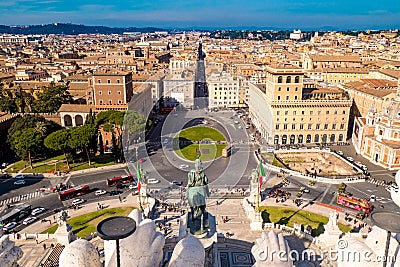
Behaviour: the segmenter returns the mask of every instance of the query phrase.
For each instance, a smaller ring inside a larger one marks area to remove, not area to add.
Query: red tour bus
[[[363,199],[358,198],[344,194],[339,194],[337,198],[337,204],[345,206],[353,209],[358,211],[362,211],[366,213],[365,214],[369,215],[372,211],[374,206],[370,204],[370,201]]]
[[[124,176],[120,176],[107,179],[106,185],[110,187],[113,186],[120,184],[123,184],[130,183],[134,182],[134,178],[136,178],[131,174]]]
[[[62,201],[76,197],[84,194],[88,193],[90,188],[89,187],[88,185],[82,185],[84,186],[80,186],[76,187],[63,191],[59,193],[59,199]]]

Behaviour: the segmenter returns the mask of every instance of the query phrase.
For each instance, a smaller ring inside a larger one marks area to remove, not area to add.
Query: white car
[[[17,225],[17,223],[15,222],[11,222],[7,224],[3,227],[3,231],[9,231],[16,227]]]
[[[35,216],[36,215],[44,212],[46,209],[42,207],[38,207],[40,208],[36,208],[32,210],[31,215]]]
[[[343,156],[345,154],[341,151],[337,151],[336,153],[339,155]]]
[[[76,199],[72,201],[72,205],[77,205],[81,204],[85,202],[85,200],[81,199]]]
[[[22,224],[26,225],[30,224],[38,219],[35,217],[29,217],[25,219]]]
[[[103,195],[107,193],[107,191],[103,190],[97,190],[96,192],[95,190],[95,195],[98,196],[99,196]]]
[[[23,179],[27,177],[23,174],[19,174],[14,177],[16,179]]]
[[[26,183],[25,180],[18,180],[14,182],[14,185],[24,185]]]
[[[346,158],[348,161],[353,162],[355,160],[351,157],[346,157]]]
[[[359,161],[358,161],[354,162],[354,163],[359,166],[363,166],[363,164]]]
[[[155,184],[161,182],[159,180],[152,178],[151,178],[147,180],[147,183],[150,184]]]
[[[179,167],[180,169],[184,169],[189,168],[189,165],[185,164],[181,164]]]
[[[138,185],[132,184],[130,186],[129,184],[129,189],[137,189],[138,187]]]
[[[376,200],[376,196],[375,195],[371,195],[370,198],[370,202],[375,202]]]
[[[361,165],[360,167],[362,170],[367,171],[368,168],[364,165]]]

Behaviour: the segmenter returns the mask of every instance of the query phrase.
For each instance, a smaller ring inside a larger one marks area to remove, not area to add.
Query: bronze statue
[[[204,172],[201,160],[198,157],[195,162],[195,169],[192,169],[188,174],[187,196],[189,204],[191,211],[189,214],[189,221],[188,223],[191,230],[192,234],[202,234],[205,232],[204,229],[207,228],[207,212],[205,211],[206,205],[206,198],[210,195],[208,187],[208,179]]]

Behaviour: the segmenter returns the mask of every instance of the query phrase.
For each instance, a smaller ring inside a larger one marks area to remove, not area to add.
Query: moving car
[[[142,163],[146,161],[146,159],[145,158],[141,158],[140,160],[139,158],[139,163]]]
[[[22,174],[19,174],[14,177],[16,179],[22,179],[26,178],[26,175]]]
[[[130,186],[129,184],[129,189],[136,189],[139,187],[135,184],[131,184]]]
[[[170,184],[179,186],[183,185],[183,182],[181,181],[172,180],[174,181],[170,182]]]
[[[18,180],[14,182],[14,185],[24,185],[26,183],[25,180]]]
[[[107,191],[103,190],[97,190],[96,192],[95,190],[95,195],[98,196],[99,196],[103,195],[107,193]]]
[[[17,225],[17,223],[15,222],[11,222],[7,224],[3,227],[3,231],[9,231],[16,227]]]
[[[180,169],[184,169],[189,168],[189,165],[185,164],[181,164],[179,167]]]
[[[122,194],[122,191],[114,190],[112,191],[110,191],[109,194],[111,196]]]
[[[150,184],[155,184],[161,182],[159,180],[152,178],[151,178],[147,180],[147,183]]]
[[[72,205],[77,205],[81,204],[85,202],[85,200],[81,199],[74,199],[76,200],[72,201]]]
[[[29,217],[25,219],[22,224],[26,225],[30,224],[38,219],[35,217]]]
[[[46,209],[42,207],[38,207],[40,208],[36,208],[32,210],[31,215],[35,216],[36,215],[44,212]]]
[[[348,161],[353,162],[355,160],[351,157],[346,157],[346,158]]]
[[[375,202],[376,200],[376,196],[375,195],[371,195],[370,198],[370,202]]]
[[[311,191],[309,189],[305,187],[301,187],[300,190],[301,191],[305,193],[309,193]]]

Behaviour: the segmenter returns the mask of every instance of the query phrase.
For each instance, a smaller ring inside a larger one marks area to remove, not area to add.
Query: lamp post
[[[120,257],[119,240],[127,237],[134,233],[136,229],[136,222],[132,218],[123,216],[117,216],[113,217],[102,220],[97,226],[97,232],[100,237],[104,240],[116,240],[117,267],[120,267],[121,265]]]
[[[386,267],[388,259],[389,248],[390,246],[390,241],[391,233],[400,233],[400,227],[399,223],[400,219],[400,214],[398,213],[387,211],[379,211],[371,214],[371,219],[376,226],[387,231],[387,235],[386,242],[384,259],[383,263],[383,267]]]

